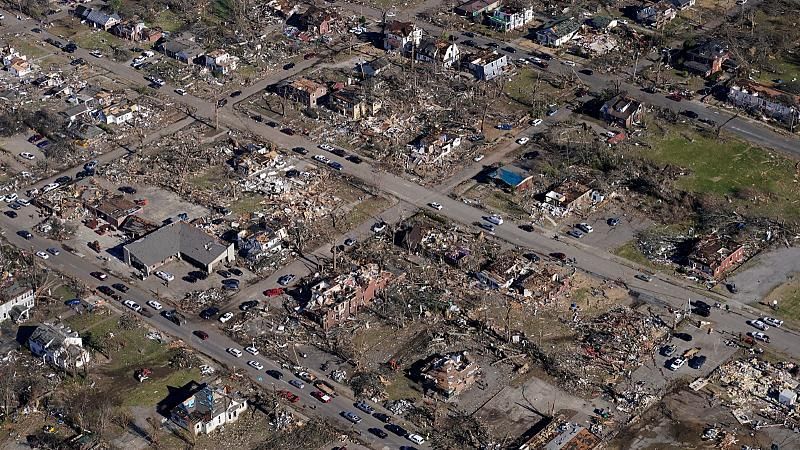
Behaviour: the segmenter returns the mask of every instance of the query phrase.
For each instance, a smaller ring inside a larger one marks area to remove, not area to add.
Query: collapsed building
[[[237,421],[241,415],[248,409],[247,401],[233,394],[229,387],[212,387],[204,383],[198,391],[192,394],[170,411],[170,418],[174,423],[196,435],[203,434],[209,434],[218,428]]]
[[[719,279],[727,272],[743,261],[745,256],[745,247],[732,239],[728,237],[713,234],[696,241],[688,258],[691,268],[703,276],[708,278]]]
[[[457,396],[462,392],[474,385],[480,373],[480,367],[466,351],[450,353],[444,356],[438,355],[420,371],[422,383],[425,388],[433,391],[444,399],[449,400]]]

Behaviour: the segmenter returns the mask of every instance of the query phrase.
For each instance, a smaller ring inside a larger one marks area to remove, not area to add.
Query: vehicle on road
[[[442,208],[443,208],[441,204],[437,202],[430,202],[428,205],[432,208],[436,210],[442,210]]]
[[[210,337],[209,336],[205,331],[200,330],[196,330],[192,333],[200,339],[202,340],[206,340]]]
[[[707,357],[703,355],[697,355],[688,360],[688,364],[690,368],[698,370],[702,368],[705,363],[707,359]]]
[[[123,304],[132,310],[136,312],[142,311],[142,307],[138,304],[137,303],[132,301],[133,300],[126,300]]]
[[[355,164],[360,164],[364,161],[359,156],[355,155],[350,155],[346,157],[347,160]]]
[[[762,331],[764,331],[768,330],[769,326],[768,326],[763,322],[760,320],[750,320],[752,321],[748,321],[748,324]]]
[[[308,154],[308,150],[306,148],[298,146],[299,147],[294,147],[292,150],[296,153],[303,155],[304,155]]]
[[[106,273],[98,271],[97,271],[89,273],[92,275],[92,276],[100,280],[104,280],[108,278],[108,276]]]
[[[777,318],[768,317],[764,317],[760,319],[765,323],[777,328],[781,327],[784,323],[783,320],[775,319]]]
[[[14,218],[18,217],[18,214],[14,211],[5,211],[4,214],[5,215],[8,217],[13,219]]]
[[[219,313],[219,308],[215,307],[210,307],[205,309],[200,312],[200,317],[206,320],[210,319]]]
[[[489,216],[484,216],[483,219],[490,223],[491,223],[498,226],[503,224],[504,223],[503,219],[500,215],[494,214],[493,214]]]
[[[123,293],[127,292],[129,289],[127,286],[121,283],[115,283],[111,286],[115,289]]]
[[[766,334],[762,332],[750,332],[749,335],[755,339],[763,342],[768,343],[770,342],[770,337]]]
[[[349,421],[355,424],[361,423],[362,419],[362,418],[354,413],[349,411],[343,411],[342,410],[341,415]]]
[[[316,155],[312,158],[315,159],[315,160],[324,164],[328,164],[330,161],[328,158],[323,155]]]
[[[529,122],[530,124],[531,125],[535,127],[541,125],[543,122],[543,120],[539,118],[535,119],[534,119]]]
[[[373,428],[375,427],[367,429],[369,432],[378,437],[381,439],[386,439],[384,438],[388,437],[388,433],[385,431],[379,428]]]
[[[221,316],[220,316],[219,320],[221,323],[225,323],[231,319],[232,319],[234,315],[233,312],[226,312],[226,313]]]
[[[35,159],[35,155],[31,153],[27,152],[22,152],[18,154],[20,155],[19,156],[27,160],[31,160]]]
[[[478,162],[479,162],[485,158],[485,155],[481,154],[479,154],[473,158],[473,161]]]
[[[673,359],[669,366],[669,370],[676,371],[682,367],[686,362],[687,361],[683,358],[680,357]]]
[[[242,91],[240,90],[235,90],[237,91],[233,91],[230,95],[231,98],[235,98],[241,95],[242,93]]]
[[[478,225],[481,228],[489,232],[490,233],[494,233],[495,231],[495,226],[492,224],[484,222],[479,222]]]
[[[263,370],[264,366],[259,362],[253,360],[249,360],[247,364],[254,368],[258,370]]]
[[[647,282],[650,282],[652,279],[653,278],[648,275],[644,274],[638,274],[634,275],[634,278]]]
[[[370,405],[363,401],[359,401],[354,404],[355,407],[360,410],[366,413],[371,415],[374,411],[374,409]]]
[[[181,326],[186,324],[186,319],[184,315],[173,309],[174,310],[166,310],[161,313],[161,315],[175,324]]]
[[[389,415],[382,413],[377,412],[373,414],[373,417],[380,421],[384,423],[390,423],[392,419]]]
[[[689,118],[693,119],[697,119],[699,116],[696,112],[688,110],[685,110],[681,112],[681,114]]]
[[[579,239],[583,237],[584,235],[584,233],[577,229],[572,229],[568,231],[567,234],[577,239]]]
[[[164,271],[156,271],[155,274],[157,277],[167,282],[173,281],[175,279],[174,275],[168,272]]]
[[[338,171],[341,171],[343,168],[342,164],[339,163],[334,161],[332,161],[328,163],[328,166]]]
[[[97,289],[102,293],[109,296],[113,294],[114,294],[114,290],[108,286],[102,285],[97,288]]]
[[[301,381],[297,379],[293,379],[288,382],[288,383],[293,386],[299,389],[303,389],[305,386],[305,384]]]
[[[243,311],[246,311],[256,307],[260,304],[257,300],[250,300],[244,302],[240,304],[239,309]]]
[[[320,401],[324,403],[329,403],[332,399],[332,397],[319,391],[313,391],[310,395]]]
[[[592,76],[594,73],[592,69],[583,69],[578,72],[585,74],[586,75]]]
[[[278,284],[285,286],[289,285],[295,278],[295,274],[288,274],[281,276],[278,280]]]
[[[530,140],[530,138],[528,137],[522,137],[516,140],[517,144],[522,145],[523,145],[527,144]]]
[[[343,243],[347,247],[351,247],[356,244],[357,241],[355,239],[351,238],[346,238]]]
[[[155,310],[160,310],[164,307],[157,301],[153,300],[149,300],[145,303],[149,306]]]
[[[346,157],[347,155],[347,153],[344,149],[334,147],[329,150],[330,152],[331,153],[340,157]]]
[[[225,106],[226,105],[228,101],[226,98],[221,98],[223,99],[219,99],[216,104],[217,106],[217,108],[221,108]]]
[[[280,130],[280,132],[290,136],[293,136],[295,133],[293,129],[291,128],[285,127]]]
[[[295,403],[299,402],[300,398],[296,395],[290,392],[285,390],[280,390],[282,391],[277,391],[277,394],[282,398],[283,398],[291,403]]]
[[[244,349],[247,353],[248,353],[255,356],[259,354],[259,350],[252,346],[249,346]]]
[[[177,88],[173,91],[179,95],[184,96],[188,93],[187,92],[185,89],[181,88]]]
[[[676,346],[672,344],[668,344],[668,345],[663,346],[660,351],[661,355],[667,357],[669,357],[673,355],[676,350]]]
[[[386,429],[399,436],[406,436],[410,433],[406,430],[401,426],[396,424],[390,423],[385,426]]]
[[[278,380],[281,380],[283,377],[283,373],[277,370],[267,370],[266,373],[270,376]]]
[[[45,260],[49,258],[50,255],[47,252],[43,251],[37,251],[36,254],[40,258]]]
[[[70,176],[63,176],[56,178],[55,181],[56,182],[63,185],[64,184],[68,183],[73,180],[72,179]]]
[[[386,228],[387,226],[386,222],[380,221],[382,222],[377,222],[371,227],[371,231],[374,233],[379,233],[383,232]]]
[[[593,227],[586,223],[580,223],[576,225],[577,228],[586,233],[592,233],[593,231]]]
[[[617,226],[620,222],[620,219],[616,218],[610,218],[607,220],[607,224],[612,227],[613,227]]]
[[[65,301],[65,305],[68,306],[78,306],[81,304],[81,300],[76,298],[74,299],[72,299]]]
[[[693,339],[692,335],[689,334],[684,332],[677,332],[672,335],[676,338],[686,342],[691,342]]]
[[[503,50],[509,53],[513,53],[512,54],[516,52],[516,49],[510,46],[505,46],[507,47],[503,47]]]

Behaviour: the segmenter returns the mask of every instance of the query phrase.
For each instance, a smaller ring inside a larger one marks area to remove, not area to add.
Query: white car
[[[766,331],[769,327],[763,322],[760,320],[754,320],[749,322],[750,325],[762,331]]]
[[[763,317],[761,320],[766,323],[774,327],[778,328],[782,326],[783,324],[783,320],[775,319],[777,318],[767,317]]]
[[[188,92],[184,89],[180,88],[177,88],[173,91],[176,93],[182,96],[186,95],[187,93]]]
[[[420,435],[412,433],[411,433],[407,435],[407,439],[414,443],[418,445],[422,445],[425,441]]]
[[[371,227],[371,231],[375,233],[380,233],[384,231],[388,225],[384,222],[377,222]]]
[[[593,227],[586,223],[579,223],[577,226],[579,229],[587,233],[589,233],[593,232]]]
[[[61,186],[60,185],[59,183],[54,182],[46,185],[42,188],[42,193],[46,193],[56,189]]]
[[[679,369],[685,364],[686,360],[683,358],[678,357],[680,358],[675,358],[671,364],[670,363],[669,369],[673,371],[677,371]]]
[[[143,52],[142,51],[142,56],[147,57],[152,57],[156,54],[152,51],[148,50]]]
[[[161,310],[163,307],[160,303],[154,300],[151,300],[147,301],[147,305],[148,305],[154,309],[157,310]]]
[[[221,323],[225,323],[230,320],[234,316],[233,312],[228,312],[219,317],[219,320]]]
[[[244,353],[240,350],[235,348],[227,348],[226,351],[237,358],[241,357],[243,354]]]
[[[30,201],[28,199],[22,198],[18,198],[16,201],[16,203],[22,207],[25,207],[30,205]]]
[[[47,252],[43,251],[37,251],[36,254],[40,258],[45,260],[49,258],[49,254]]]
[[[259,350],[252,346],[249,346],[245,348],[245,351],[249,353],[254,356],[259,354]]]
[[[485,220],[493,224],[498,226],[503,224],[503,220],[502,217],[496,214],[493,214],[493,215],[485,217]]]
[[[320,162],[324,164],[328,164],[330,161],[328,158],[323,155],[315,155],[314,158],[315,160]]]
[[[319,148],[328,151],[330,151],[334,149],[332,146],[326,143],[325,143],[317,145]]]
[[[429,203],[429,205],[430,207],[436,210],[442,210],[442,205],[437,202],[433,202]]]
[[[154,274],[159,278],[160,278],[165,281],[170,282],[168,281],[172,281],[175,279],[174,275],[168,272],[162,271],[158,271]]]
[[[35,155],[31,153],[27,152],[22,152],[18,154],[20,155],[19,156],[27,160],[31,160],[35,159]]]
[[[6,196],[5,197],[5,201],[9,203],[14,202],[18,199],[18,195],[17,193],[13,193]]]
[[[524,145],[530,141],[530,138],[528,137],[522,137],[516,140],[517,144],[522,145]]]
[[[478,162],[479,162],[484,159],[485,155],[481,154],[479,154],[473,158],[473,161]]]
[[[562,64],[573,67],[576,65],[575,62],[569,60],[566,60],[562,62],[564,63]]]
[[[103,55],[101,51],[97,50],[94,50],[89,52],[90,55],[97,58],[103,58]]]
[[[762,332],[755,332],[751,334],[751,335],[754,339],[768,343],[770,342],[770,339],[768,335]]]
[[[138,312],[142,310],[142,307],[136,303],[130,300],[126,300],[124,303],[127,307],[134,311]]]
[[[254,368],[258,370],[263,370],[264,368],[264,366],[260,363],[256,361],[252,360],[249,360],[247,364]]]

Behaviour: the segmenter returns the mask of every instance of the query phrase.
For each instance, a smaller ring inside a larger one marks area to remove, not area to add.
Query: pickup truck
[[[336,392],[334,387],[330,384],[323,380],[318,380],[314,382],[314,386],[322,392],[330,396],[332,396],[336,395]]]

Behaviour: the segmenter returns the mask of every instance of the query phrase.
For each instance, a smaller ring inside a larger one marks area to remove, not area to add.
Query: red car
[[[552,252],[554,253],[550,253],[549,256],[557,260],[562,260],[562,261],[566,259],[566,255],[564,253],[558,252]]]
[[[277,392],[279,396],[283,398],[292,403],[297,403],[300,399],[298,396],[288,391],[287,391],[282,390]]]
[[[319,391],[315,391],[311,393],[311,396],[315,398],[324,403],[329,403],[332,399],[331,397]]]
[[[199,330],[197,330],[193,332],[193,334],[202,340],[206,340],[210,337],[209,336],[205,331]]]
[[[280,130],[280,131],[285,134],[290,135],[290,136],[295,134],[294,130],[293,130],[290,128],[284,128]]]
[[[269,289],[264,291],[263,294],[268,297],[275,297],[280,295],[284,293],[284,289],[282,288],[272,288],[274,289]]]

